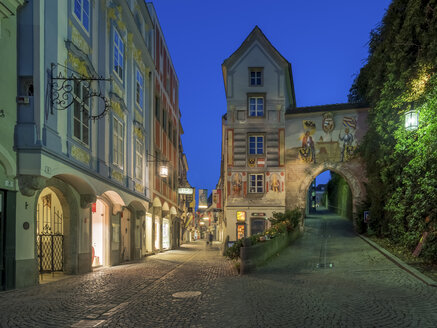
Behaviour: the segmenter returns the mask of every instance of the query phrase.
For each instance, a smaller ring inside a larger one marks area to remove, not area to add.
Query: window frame
[[[135,102],[138,108],[142,111],[144,106],[144,77],[141,71],[136,66],[135,71]],[[138,102],[138,97],[141,97],[140,102]],[[139,81],[139,78],[141,78],[141,81]]]
[[[89,121],[91,105],[91,101],[89,97],[85,100],[86,96],[84,94],[84,87],[89,93],[89,88],[82,82],[74,80],[73,84],[73,88],[72,92],[73,100],[73,108],[72,112],[73,120],[72,135],[73,139],[79,142],[88,148],[90,147],[90,126]],[[76,136],[76,131],[75,127],[77,121],[79,125],[79,136]],[[84,141],[84,127],[87,131],[87,142]],[[85,120],[83,107],[88,113],[88,114]],[[77,105],[79,108],[79,118],[76,114]],[[75,91],[77,86],[79,86],[79,93]]]
[[[266,114],[266,99],[265,94],[248,94],[247,97],[247,104],[248,118],[264,118]],[[263,100],[262,107],[263,105],[262,111],[262,115],[258,115],[258,99],[262,99]],[[251,115],[251,99],[255,99],[255,115]]]
[[[91,27],[91,0],[73,0],[72,2],[73,10],[72,8],[73,16],[75,17],[79,24],[83,29],[89,37],[89,35]],[[80,3],[80,15],[81,17],[78,16],[76,12],[76,4],[77,4]],[[85,26],[84,21],[84,14],[87,14],[88,22],[88,28]],[[85,12],[84,8],[84,2],[87,1],[88,3],[88,13]]]
[[[248,83],[250,87],[263,87],[264,83],[264,68],[262,67],[249,67],[248,70]],[[255,76],[253,79],[255,79],[255,83],[254,84],[252,83],[252,73],[259,73],[260,75],[259,77]],[[257,79],[259,79],[259,84],[256,83]]]
[[[135,178],[138,180],[142,181],[144,176],[143,172],[144,168],[143,161],[144,163],[144,147],[142,141],[137,138],[135,138]],[[140,172],[140,174],[137,173]]]
[[[258,156],[265,155],[265,136],[262,134],[248,134],[247,143],[247,151],[248,155],[253,156]],[[259,143],[259,139],[257,138],[262,138],[262,152],[258,152],[259,148],[258,149]],[[251,142],[251,138],[255,138],[254,142],[253,140],[254,146],[254,153],[251,153],[251,146],[250,148]]]
[[[112,56],[113,62],[113,71],[120,81],[124,82],[124,75],[125,71],[124,66],[125,51],[125,47],[123,39],[122,39],[120,34],[117,29],[117,28],[114,27],[113,46],[113,52]],[[116,71],[118,66],[119,67],[120,67],[121,72]],[[119,64],[117,67],[116,63],[116,56],[117,58],[117,63]],[[122,52],[120,49],[120,45],[122,45]],[[120,56],[121,58],[121,67],[120,64]],[[118,37],[118,42],[116,42]],[[118,54],[118,56],[115,55]]]
[[[113,164],[121,169],[125,168],[124,167],[124,122],[123,122],[115,116],[113,116],[112,129],[112,143],[113,141],[112,150],[112,160]],[[118,127],[116,130],[116,123],[121,130],[122,131],[118,131]],[[121,150],[118,149],[118,146],[120,146]]]
[[[248,193],[253,194],[261,194],[265,192],[265,185],[264,187],[265,182],[264,173],[251,173],[249,174],[248,175],[248,181],[249,179],[248,185],[249,183],[248,189]],[[255,177],[255,179],[256,180],[252,181],[252,177]],[[252,182],[254,182],[255,183],[252,187]],[[258,185],[258,182],[262,183],[260,184],[262,185]],[[261,180],[258,179],[258,177],[261,177]]]

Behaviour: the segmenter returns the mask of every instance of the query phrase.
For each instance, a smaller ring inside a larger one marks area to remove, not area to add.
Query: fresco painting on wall
[[[353,145],[354,140],[354,136],[351,132],[352,128],[355,132],[356,126],[356,119],[352,117],[344,117],[343,120],[343,126],[345,127],[343,136],[340,131],[339,135],[339,139],[342,143],[341,150],[341,157],[339,161],[344,162],[348,161],[353,158],[354,152],[356,148],[357,147]]]
[[[270,187],[273,192],[280,192],[280,189],[281,183],[279,175],[275,173],[273,173],[270,178]]]
[[[304,130],[305,132],[302,138],[302,146],[299,150],[299,153],[302,160],[307,163],[315,163],[315,147],[314,142],[312,136],[314,134],[316,130],[316,126],[315,122],[308,120],[304,120],[303,123]]]
[[[332,113],[324,113],[322,116],[322,129],[325,134],[316,137],[316,122],[308,120],[303,120],[304,133],[301,137],[301,147],[298,148],[298,153],[301,160],[305,163],[316,163],[316,157],[318,163],[327,162],[347,162],[353,158],[356,148],[356,142],[355,133],[357,126],[357,121],[355,117],[347,116],[341,118],[342,126],[335,130],[335,125],[334,118]],[[334,141],[332,134],[334,130],[339,132],[338,137],[334,136]]]
[[[326,133],[331,133],[334,129],[335,125],[334,123],[333,114],[329,112],[323,114],[322,127],[323,131]]]
[[[232,188],[233,192],[232,195],[235,196],[241,196],[242,177],[240,173],[234,173],[232,176]]]

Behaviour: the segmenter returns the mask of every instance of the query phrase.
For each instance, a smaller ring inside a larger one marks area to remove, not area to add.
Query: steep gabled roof
[[[233,65],[256,40],[260,42],[264,47],[276,60],[276,61],[285,65],[290,64],[279,52],[270,42],[265,35],[257,25],[248,36],[243,42],[240,46],[231,56],[224,60],[222,66],[229,67]]]
[[[258,41],[274,60],[281,66],[286,67],[288,71],[288,75],[287,84],[289,95],[292,102],[292,107],[296,106],[295,98],[294,85],[293,81],[291,65],[279,52],[270,42],[268,39],[258,26],[256,25],[249,35],[243,42],[240,46],[231,56],[224,60],[222,64],[222,68],[225,86],[225,89],[227,89],[226,80],[227,82],[227,72],[228,68],[233,66],[249,48],[255,41]]]

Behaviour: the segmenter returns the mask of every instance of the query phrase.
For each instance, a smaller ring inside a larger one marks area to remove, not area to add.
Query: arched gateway
[[[287,111],[286,118],[286,208],[293,208],[298,207],[302,209],[306,208],[308,190],[313,180],[321,173],[328,170],[335,172],[344,178],[351,190],[353,211],[355,214],[357,204],[364,199],[366,193],[364,184],[367,180],[365,168],[361,158],[357,157],[356,150],[367,130],[367,108],[358,104],[340,104],[334,105],[307,107]]]
[[[353,211],[356,211],[358,202],[365,198],[365,187],[366,176],[363,162],[355,156],[356,150],[367,130],[367,106],[360,104],[341,104],[306,107],[297,107],[291,65],[270,42],[257,25],[236,51],[222,63],[222,68],[227,104],[227,110],[222,120],[222,175],[220,181],[223,186],[223,210],[224,234],[232,241],[255,234],[262,231],[270,225],[268,219],[275,213],[298,207],[305,210],[308,188],[316,176],[326,170],[332,170],[342,176],[350,186],[353,199]]]

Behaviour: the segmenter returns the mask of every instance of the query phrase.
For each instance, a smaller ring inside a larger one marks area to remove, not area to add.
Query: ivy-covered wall
[[[437,0],[394,0],[388,9],[381,23],[370,35],[368,60],[366,65],[360,70],[349,95],[350,101],[367,101],[372,109],[369,113],[369,129],[360,150],[366,162],[369,180],[368,189],[368,199],[370,210],[370,226],[378,235],[388,237],[395,242],[404,244],[413,250],[425,231],[429,232],[421,256],[431,261],[437,262],[437,77]],[[404,115],[410,108],[419,111],[419,129],[406,131]]]
[[[331,179],[328,183],[327,188],[327,201],[329,210],[339,215],[352,220],[353,216],[352,209],[352,194],[348,184],[341,176],[331,171]]]

